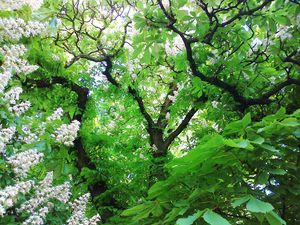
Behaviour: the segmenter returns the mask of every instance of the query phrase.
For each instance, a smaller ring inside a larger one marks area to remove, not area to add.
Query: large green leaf
[[[208,210],[204,213],[203,218],[208,224],[215,225],[230,225],[230,223],[224,218],[218,214],[210,210]]]
[[[268,212],[266,215],[266,218],[270,225],[284,225],[287,223],[284,220],[273,211],[271,211],[272,212]]]
[[[190,225],[194,223],[199,217],[201,217],[204,211],[199,211],[195,213],[194,214],[189,216],[185,218],[181,218],[176,221],[176,225]]]
[[[266,213],[272,211],[274,208],[270,203],[264,202],[260,200],[256,199],[252,197],[248,202],[246,205],[247,209],[252,212],[259,213]]]
[[[251,117],[250,113],[247,113],[242,119],[238,121],[235,121],[227,125],[224,130],[224,135],[234,134],[235,133],[239,133],[243,131],[251,122]]]
[[[250,197],[251,196],[246,195],[248,196],[246,196],[239,198],[235,199],[232,203],[233,204],[231,204],[233,208],[234,206],[234,208],[241,205],[242,204],[248,201],[249,201]]]

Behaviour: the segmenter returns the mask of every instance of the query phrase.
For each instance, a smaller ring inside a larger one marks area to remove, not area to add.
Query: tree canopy
[[[31,0],[21,1],[3,0],[0,4],[0,224],[146,224],[175,224],[180,225],[203,224],[219,225],[234,224],[276,224],[300,224],[300,73],[300,3],[293,0],[175,0],[140,1],[130,0]]]

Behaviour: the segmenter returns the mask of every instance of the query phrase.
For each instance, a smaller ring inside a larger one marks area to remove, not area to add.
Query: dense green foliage
[[[86,211],[87,218],[99,212],[103,224],[176,224],[180,225],[201,224],[273,224],[300,224],[300,76],[299,72],[300,6],[297,1],[271,0],[206,0],[127,1],[119,0],[73,0],[61,1],[45,0],[40,8],[34,11],[27,5],[18,10],[4,10],[0,7],[0,18],[20,17],[26,21],[36,20],[47,24],[47,33],[42,36],[21,38],[18,42],[0,37],[1,50],[5,45],[20,43],[27,47],[26,58],[30,64],[40,66],[30,74],[13,72],[14,76],[8,87],[20,86],[24,89],[20,100],[30,100],[31,106],[20,119],[7,110],[4,95],[8,88],[0,94],[0,120],[3,127],[15,126],[19,133],[24,136],[23,126],[27,126],[35,133],[39,133],[40,126],[59,106],[64,112],[60,119],[47,124],[45,133],[39,136],[39,141],[28,144],[24,143],[16,137],[7,145],[6,150],[9,156],[15,149],[24,150],[33,147],[44,154],[44,160],[29,171],[27,179],[42,180],[47,172],[54,171],[54,184],[59,185],[67,181],[71,183],[72,200],[87,192],[91,192],[91,199]],[[58,127],[77,119],[82,125],[73,146],[59,144],[53,135]],[[45,224],[64,224],[72,213],[69,207],[54,200],[55,208],[48,213]],[[17,181],[4,155],[0,155],[0,190]],[[18,214],[13,206],[5,217],[0,217],[0,224],[20,224],[29,214]],[[0,62],[2,75],[5,57],[1,52]],[[20,196],[19,206],[27,197]],[[5,30],[0,26],[0,35]]]

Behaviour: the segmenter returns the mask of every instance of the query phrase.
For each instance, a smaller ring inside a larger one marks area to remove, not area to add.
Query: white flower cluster
[[[0,54],[4,54],[5,61],[1,67],[5,72],[0,74],[0,90],[3,91],[12,77],[12,73],[8,71],[28,73],[33,71],[38,68],[35,66],[29,65],[27,61],[19,58],[24,55],[26,51],[25,45],[14,45],[8,46],[4,45],[0,50]],[[21,87],[14,87],[9,91],[5,93],[4,99],[10,104],[9,111],[18,116],[24,113],[31,106],[29,101],[22,102],[18,105],[17,102],[22,91]],[[1,28],[0,33],[1,35]]]
[[[9,91],[5,93],[4,99],[9,103],[12,104],[16,104],[19,99],[19,97],[22,92],[23,91],[21,87],[13,87],[13,88],[9,90]]]
[[[0,73],[0,92],[3,92],[5,87],[6,87],[8,83],[12,76],[12,75],[9,71],[5,71],[2,73]]]
[[[78,131],[79,131],[80,127],[80,122],[76,120],[73,120],[70,125],[64,124],[57,128],[54,135],[58,143],[61,143],[67,146],[72,146],[75,139],[76,139]]]
[[[251,48],[253,48],[249,50],[248,54],[249,56],[252,52],[253,51],[258,51],[260,47],[266,48],[270,45],[275,45],[273,44],[275,43],[267,38],[265,38],[261,40],[258,38],[254,38],[256,39],[253,39],[251,43]]]
[[[28,171],[34,166],[38,164],[40,162],[44,155],[36,150],[34,149],[29,149],[29,150],[22,152],[16,154],[9,158],[8,157],[8,162],[13,168],[14,173],[15,173],[19,176],[26,176]]]
[[[86,206],[90,197],[90,193],[86,193],[74,201],[71,205],[73,212],[72,211],[72,216],[68,219],[67,224],[70,225],[97,225],[97,221],[98,223],[101,219],[100,215],[98,214],[97,214],[91,218],[90,219],[86,218],[85,214]]]
[[[23,225],[42,225],[44,224],[44,220],[49,211],[48,207],[44,207],[40,209],[39,210],[38,212],[34,212],[27,220],[23,222]]]
[[[16,128],[14,127],[5,128],[1,129],[2,128],[0,124],[0,141],[5,142],[3,143],[8,143],[15,133],[16,132]]]
[[[25,135],[27,136],[23,136],[21,140],[27,144],[31,144],[39,140],[38,139],[38,138],[36,134],[29,132]]]
[[[178,91],[174,91],[173,94],[174,95],[169,95],[167,96],[168,98],[171,102],[175,102],[176,100],[177,95],[178,97]]]
[[[26,101],[22,102],[19,104],[14,105],[10,107],[9,106],[9,111],[16,115],[16,116],[20,116],[21,115],[29,109],[31,105],[29,101]]]
[[[27,5],[33,10],[37,10],[42,5],[43,1],[44,0],[1,0],[0,6],[0,10],[7,11],[19,10],[20,9],[24,6]]]
[[[30,181],[20,182],[18,183],[13,186],[6,186],[5,189],[1,190],[0,191],[0,217],[1,217],[6,213],[6,209],[12,207],[17,201],[18,193],[20,193],[24,194],[30,191],[33,186],[33,181],[29,180]]]
[[[3,129],[1,129],[2,127],[0,124],[0,153],[5,153],[5,147],[7,143],[11,140],[16,131],[16,128],[15,127],[11,127]]]
[[[211,102],[212,107],[214,108],[218,108],[219,102],[214,100],[214,101]]]
[[[45,220],[46,216],[53,205],[50,200],[55,199],[64,203],[68,202],[71,194],[70,189],[70,185],[67,181],[63,185],[52,186],[53,178],[53,172],[47,173],[46,177],[40,182],[35,184],[34,180],[25,181],[23,180],[30,169],[42,160],[43,154],[34,149],[30,149],[16,154],[9,157],[5,156],[5,148],[14,136],[16,131],[16,127],[3,128],[0,123],[0,153],[11,166],[17,177],[14,185],[7,186],[2,190],[0,190],[0,217],[3,217],[8,209],[18,204],[20,194],[25,194],[34,190],[33,197],[27,199],[27,201],[23,202],[17,210],[17,212],[25,211],[31,214],[22,224],[26,225],[33,224],[45,224]],[[1,66],[0,81],[0,92],[6,102],[6,106],[11,113],[19,116],[27,110],[30,106],[30,102],[26,101],[19,103],[21,91],[23,90],[19,87],[7,87],[14,73],[30,73],[38,68],[31,65],[25,60],[26,46],[19,44],[0,46],[0,54],[4,56],[4,61]],[[43,34],[46,30],[46,25],[38,22],[26,22],[19,18],[0,18],[0,41],[4,40],[9,43],[13,43],[24,37],[30,37]],[[56,136],[58,141],[67,145],[72,145],[77,135],[80,125],[79,121],[74,121],[69,125],[60,126],[56,131]],[[38,7],[42,4],[42,0],[1,0],[0,5],[0,10],[17,10],[26,5],[34,9]],[[38,137],[28,129],[28,124],[21,128],[24,132],[25,136],[15,135],[20,139],[27,143],[31,143]],[[63,109],[59,108],[46,120],[51,121],[60,119],[63,113]],[[85,219],[85,224],[96,224],[100,217],[98,215],[90,219]],[[40,135],[45,128],[46,123],[45,121],[40,124],[41,131]]]
[[[276,38],[279,38],[283,41],[287,39],[289,39],[293,37],[291,33],[288,32],[290,28],[294,27],[292,26],[281,26],[275,35]]]
[[[33,72],[38,69],[38,66],[34,65],[30,65],[27,61],[20,57],[24,56],[27,50],[25,46],[21,44],[17,44],[15,45],[11,45],[9,46],[5,45],[0,49],[0,53],[5,56],[4,57],[4,63],[2,64],[2,68],[7,71],[12,71],[12,72],[28,74]]]
[[[35,196],[30,199],[21,205],[18,211],[26,211],[32,213],[34,212],[36,208],[43,205],[49,201],[51,199],[56,199],[64,203],[67,203],[69,199],[71,194],[70,191],[70,184],[67,182],[61,185],[53,187],[52,185],[53,179],[53,172],[48,172],[46,176],[43,181],[41,181],[39,186],[36,189]]]
[[[59,107],[60,108],[58,108],[54,111],[52,115],[47,118],[48,121],[52,121],[61,119],[62,116],[64,111],[63,110],[63,109]]]
[[[173,40],[173,42],[172,43],[168,41],[166,42],[165,46],[165,50],[168,55],[172,56],[176,55],[184,50],[185,46],[181,38],[179,37],[181,36],[176,36]]]
[[[47,32],[46,31],[46,27],[47,28],[46,24],[35,21],[30,21],[26,23],[23,19],[19,18],[0,18],[0,39],[7,39],[16,41],[23,37],[27,37],[27,38],[35,36],[42,35]]]
[[[26,143],[27,144],[31,144],[37,141],[38,141],[38,137],[35,133],[31,132],[30,126],[28,125],[23,125],[22,128],[23,133],[24,131],[24,135],[20,135],[19,138],[19,140]],[[41,135],[44,134],[43,128],[44,124],[43,121],[40,125],[39,129],[38,129],[37,133]]]

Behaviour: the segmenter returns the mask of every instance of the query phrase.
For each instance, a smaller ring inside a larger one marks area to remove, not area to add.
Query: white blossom
[[[170,101],[175,102],[176,98],[176,97],[172,95],[169,95],[167,96]]]
[[[16,132],[16,128],[15,127],[11,127],[2,129],[1,128],[0,126],[1,131],[0,129],[0,141],[5,142],[3,143],[8,143],[15,133]]]
[[[76,120],[73,120],[70,125],[64,124],[57,128],[54,135],[58,143],[61,143],[67,146],[72,146],[75,139],[76,139],[78,131],[79,131],[80,127],[80,122]]]
[[[22,59],[22,56],[24,56],[27,50],[25,46],[21,44],[14,44],[16,45],[11,45],[9,46],[5,45],[1,48],[0,49],[0,53],[5,56],[4,57],[4,61],[2,65],[2,68],[7,71],[12,71],[18,74],[21,73],[28,74],[34,72],[37,68],[38,70],[38,66],[34,65],[30,65],[25,59]]]
[[[23,222],[23,225],[42,225],[44,224],[44,220],[49,211],[48,207],[44,207],[40,209],[39,210],[38,212],[34,212],[30,217]]]
[[[0,10],[6,11],[10,11],[17,10],[21,9],[22,7],[27,5],[28,6],[33,10],[37,10],[42,5],[43,1],[44,0],[1,0],[0,6]]]
[[[15,18],[9,17],[11,18],[0,18],[0,39],[7,39],[16,41],[23,37],[27,37],[27,38],[44,34],[46,31],[46,27],[47,27],[44,23],[36,22],[38,21],[33,21],[25,22],[23,19],[19,18]]]
[[[98,214],[97,214],[91,218],[90,219],[86,218],[85,214],[86,206],[90,197],[90,195],[91,194],[87,193],[83,195],[82,195],[71,204],[72,210],[72,216],[68,219],[67,224],[70,225],[97,225],[97,221],[98,223],[101,219],[100,215]]]
[[[166,114],[166,119],[169,120],[170,118],[170,113],[168,111]]]
[[[220,102],[214,101],[212,101],[211,104],[213,108],[217,108],[219,103]]]
[[[18,116],[22,115],[25,112],[29,109],[31,105],[29,101],[23,101],[25,102],[21,102],[20,104],[15,105],[11,107],[9,107],[9,111]]]
[[[59,61],[59,59],[60,59],[58,55],[54,54],[53,53],[52,58],[54,61]]]
[[[169,1],[171,0],[162,0],[162,5],[166,8],[168,8],[170,6]]]
[[[39,163],[43,157],[44,156],[43,153],[41,153],[34,149],[29,149],[29,150],[22,152],[18,153],[14,155],[8,159],[8,163],[13,167],[14,174],[15,173],[19,176],[26,176],[26,175],[30,168],[31,168]]]
[[[5,155],[5,148],[7,143],[11,140],[15,133],[16,129],[15,127],[11,127],[3,129],[1,129],[2,128],[0,124],[0,126],[0,152],[2,154],[4,153]]]
[[[9,103],[12,104],[16,104],[19,99],[19,97],[22,92],[23,91],[21,87],[15,87],[9,90],[9,91],[5,93],[4,99]]]
[[[174,38],[172,43],[168,41],[167,41],[165,46],[165,50],[168,55],[175,55],[182,51],[185,47],[183,42],[181,38],[179,37],[181,36],[177,36]]]
[[[291,33],[288,32],[289,29],[293,27],[291,26],[281,26],[275,35],[275,37],[279,38],[283,41],[287,39],[289,39],[293,37]]]
[[[4,89],[7,85],[12,76],[11,72],[7,71],[2,72],[4,73],[0,73],[0,90],[2,93]]]
[[[29,132],[25,133],[25,136],[21,136],[20,139],[22,141],[27,144],[31,144],[37,141],[38,141],[38,137],[35,133],[31,133],[31,131],[27,131]]]
[[[64,203],[67,203],[69,199],[71,194],[70,191],[70,184],[67,182],[61,185],[56,186],[52,186],[53,176],[53,172],[49,172],[46,176],[43,181],[41,181],[39,186],[35,189],[35,196],[30,199],[21,205],[18,211],[26,211],[32,213],[36,210],[35,209],[45,204],[50,200],[48,199],[56,199]]]
[[[34,182],[30,180],[28,181],[16,183],[14,186],[6,186],[5,189],[1,190],[0,191],[0,216],[3,216],[5,213],[7,208],[12,207],[17,201],[18,193],[20,193],[24,194],[29,192],[33,186]]]
[[[59,107],[59,108],[56,109],[52,115],[47,118],[48,121],[58,120],[62,117],[63,113],[63,109]]]

